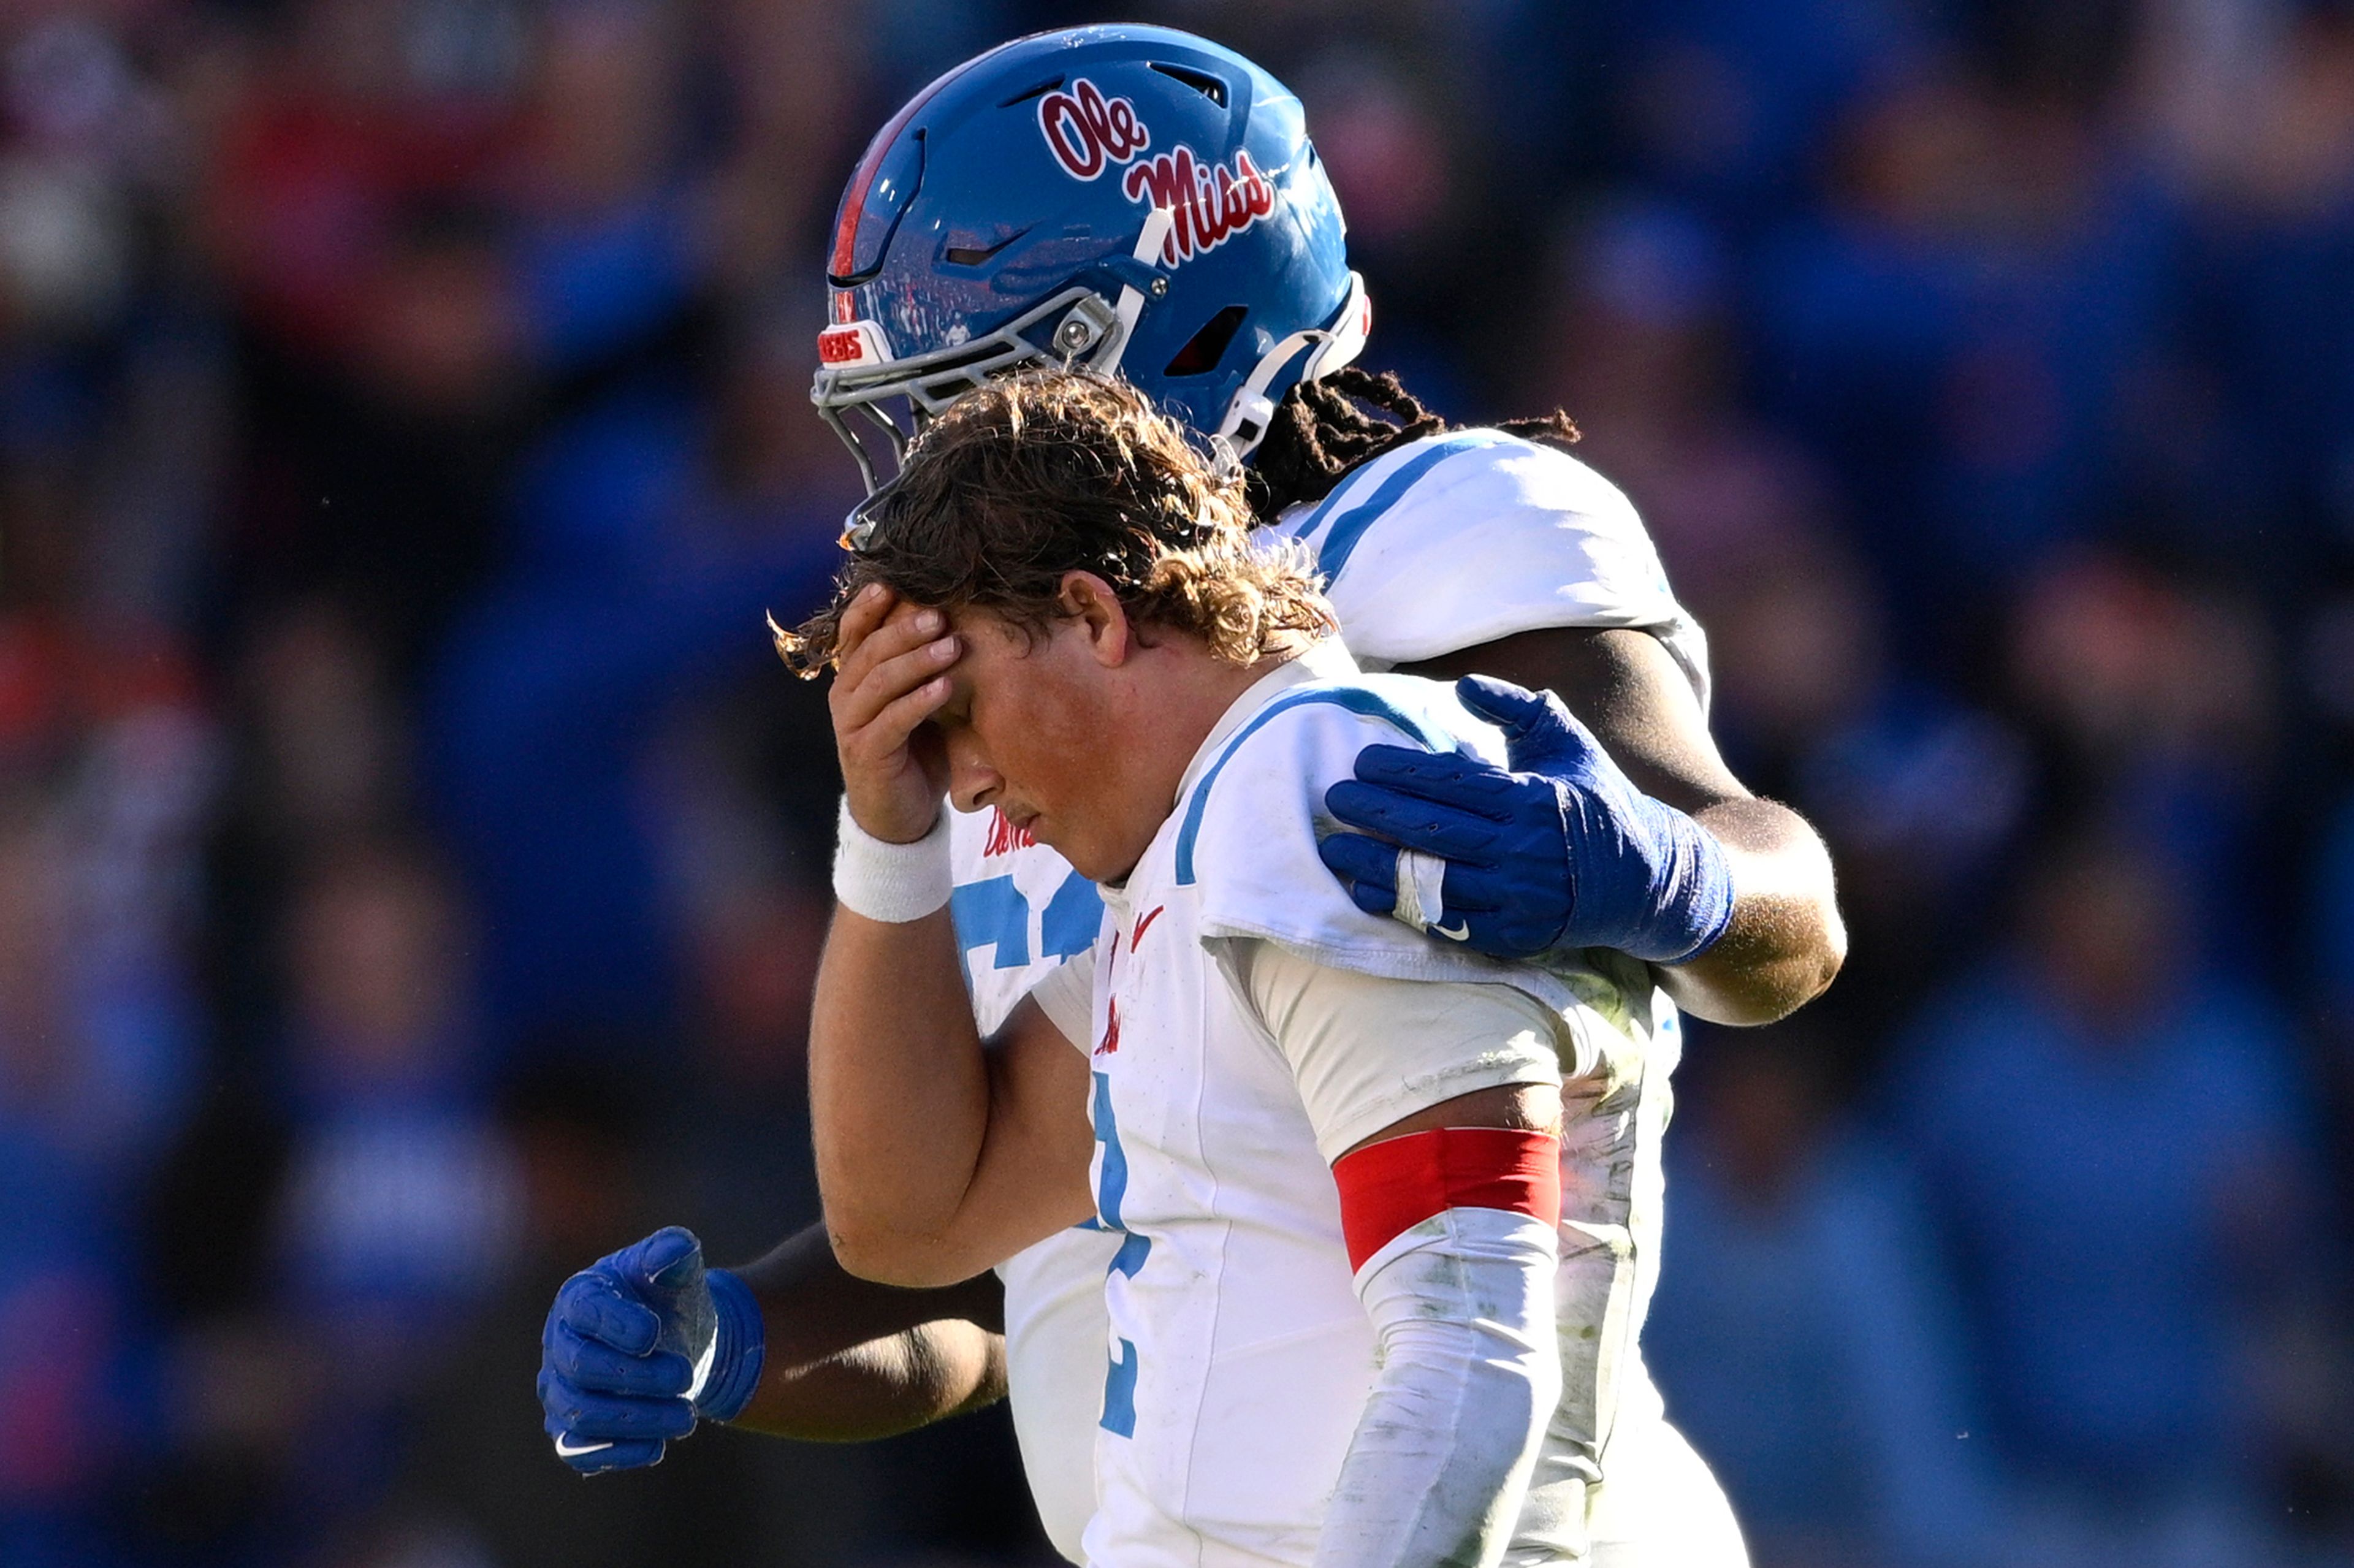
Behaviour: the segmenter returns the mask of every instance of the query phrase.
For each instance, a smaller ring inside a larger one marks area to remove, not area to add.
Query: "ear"
[[[1125,665],[1140,645],[1134,624],[1108,581],[1093,574],[1076,570],[1063,575],[1057,606],[1076,623],[1097,663],[1108,669]]]

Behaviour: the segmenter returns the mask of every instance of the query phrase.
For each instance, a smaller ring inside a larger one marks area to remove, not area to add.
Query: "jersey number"
[[[994,947],[992,969],[1002,969],[1026,967],[1031,961],[1031,906],[1009,874],[958,886],[952,890],[950,908],[961,954],[983,947]],[[1100,926],[1102,905],[1095,885],[1076,871],[1067,874],[1039,918],[1040,956],[1064,959],[1091,948]]]
[[[1097,1190],[1098,1219],[1104,1228],[1123,1234],[1123,1242],[1108,1272],[1132,1278],[1141,1267],[1150,1250],[1150,1238],[1125,1232],[1120,1212],[1128,1179],[1127,1160],[1119,1141],[1108,1075],[1098,1072],[1092,1074],[1095,1139],[1103,1145]],[[1134,1394],[1139,1367],[1133,1342],[1122,1337],[1108,1361],[1099,1425],[1119,1436],[1133,1437],[1135,1425]]]

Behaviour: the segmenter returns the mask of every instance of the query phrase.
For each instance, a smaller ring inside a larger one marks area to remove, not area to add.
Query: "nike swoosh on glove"
[[[1558,698],[1482,675],[1469,675],[1456,685],[1464,706],[1501,727],[1508,740],[1509,769],[1468,755],[1375,745],[1360,752],[1353,779],[1337,782],[1325,794],[1330,812],[1358,832],[1331,834],[1319,845],[1322,859],[1367,913],[1393,916],[1502,959],[1531,960],[1606,947],[1650,962],[1680,963],[1707,949],[1731,923],[1735,890],[1723,846],[1685,813],[1640,792]]]
[[[731,1271],[705,1268],[699,1240],[684,1227],[668,1227],[575,1275],[560,1287],[543,1330],[543,1361],[536,1385],[557,1457],[582,1475],[658,1464],[669,1441],[687,1436],[700,1418],[727,1421],[741,1413],[757,1386],[764,1357],[764,1326],[751,1289]]]

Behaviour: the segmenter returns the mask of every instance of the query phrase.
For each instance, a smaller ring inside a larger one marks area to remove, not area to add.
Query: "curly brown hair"
[[[1109,584],[1132,619],[1198,638],[1216,658],[1244,665],[1338,626],[1303,550],[1251,542],[1252,511],[1242,475],[1222,476],[1180,426],[1126,382],[1085,371],[1043,368],[1003,378],[964,395],[914,440],[899,475],[859,510],[856,531],[864,535],[824,609],[777,641],[780,653],[797,673],[812,676],[838,658],[841,617],[857,592],[878,581],[911,602],[947,609],[968,605],[987,609],[1034,636],[1059,618],[1063,577],[1073,570],[1091,572]]]

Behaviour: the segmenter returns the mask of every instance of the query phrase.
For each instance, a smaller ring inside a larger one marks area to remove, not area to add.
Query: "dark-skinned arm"
[[[836,1261],[822,1225],[811,1225],[754,1263],[735,1271],[749,1285],[763,1311],[766,1368],[751,1402],[732,1425],[775,1436],[813,1441],[850,1442],[888,1436],[991,1404],[1004,1393],[1002,1288],[993,1274],[942,1289],[909,1289],[876,1284],[852,1276]]]
[[[1408,672],[1449,678],[1477,672],[1556,694],[1640,790],[1690,815],[1725,847],[1736,892],[1732,923],[1720,939],[1689,961],[1657,968],[1661,984],[1682,1009],[1711,1022],[1745,1026],[1777,1021],[1822,992],[1838,972],[1847,949],[1828,852],[1812,828],[1794,810],[1750,793],[1723,764],[1689,679],[1658,637],[1635,630],[1554,629],[1524,633],[1433,660]]]

